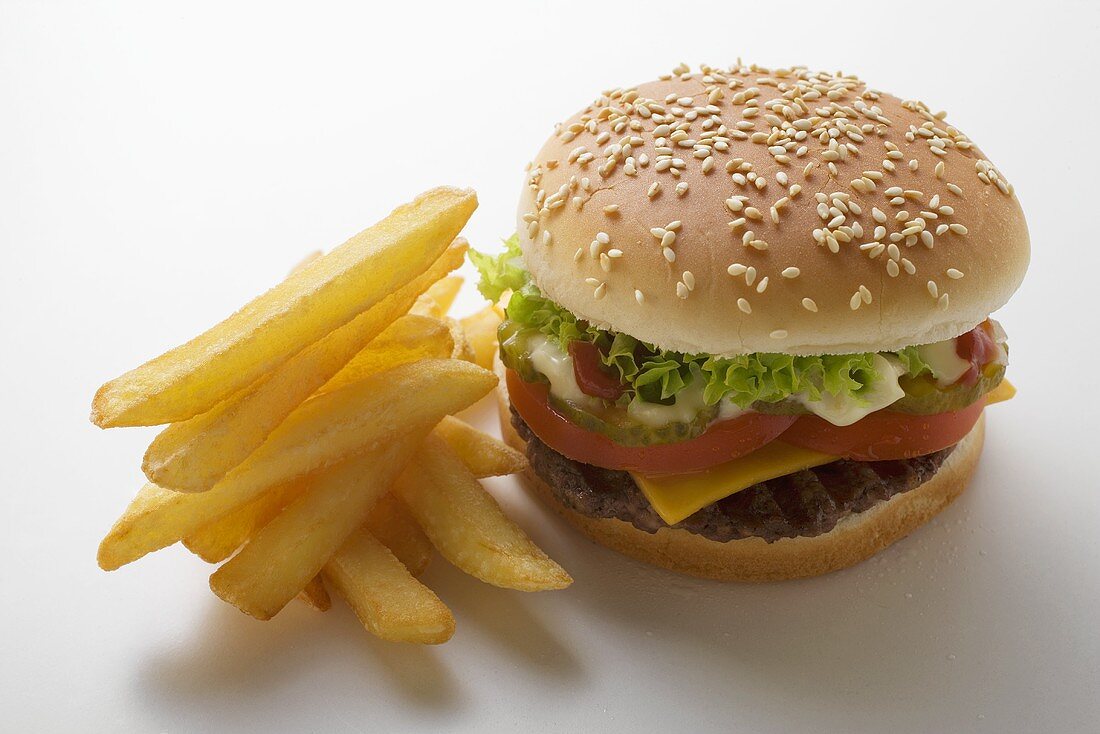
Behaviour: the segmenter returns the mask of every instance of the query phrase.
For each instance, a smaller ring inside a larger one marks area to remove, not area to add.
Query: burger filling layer
[[[886,352],[807,356],[773,353],[730,355],[689,354],[664,350],[625,334],[597,328],[545,297],[523,267],[517,238],[512,238],[502,256],[470,255],[482,274],[481,292],[494,302],[509,294],[498,338],[517,427],[528,440],[532,465],[565,505],[592,517],[616,517],[649,532],[661,526],[681,527],[718,541],[757,536],[768,540],[827,532],[842,517],[919,485],[933,475],[953,446],[972,430],[986,403],[1011,397],[1011,386],[1002,382],[1007,362],[1006,339],[999,325],[989,319],[958,338]]]
[[[842,518],[868,510],[898,494],[914,489],[933,477],[953,449],[949,448],[924,456],[901,460],[870,462],[841,460],[760,482],[700,509],[672,526],[720,542],[756,537],[772,543],[783,538],[810,537],[830,532]],[[574,512],[593,518],[622,520],[649,534],[669,525],[658,515],[630,473],[575,462],[540,441],[513,408],[512,424],[527,443],[527,455],[534,472],[551,488],[557,501]]]

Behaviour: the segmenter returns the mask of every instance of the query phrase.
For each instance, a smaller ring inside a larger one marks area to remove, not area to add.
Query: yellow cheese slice
[[[760,482],[834,461],[836,457],[806,449],[795,447],[777,440],[745,456],[697,473],[674,475],[649,475],[631,472],[633,478],[657,513],[667,524],[672,525],[681,521],[704,507]],[[1004,379],[997,387],[986,395],[986,405],[1007,401],[1015,395],[1017,389]]]
[[[660,517],[669,525],[677,523],[699,510],[732,494],[760,482],[837,460],[834,456],[792,446],[776,440],[745,456],[697,473],[674,475],[647,475],[631,472],[633,478]]]
[[[1017,391],[1015,387],[1007,380],[1002,379],[998,386],[986,394],[986,406],[996,403],[1006,401],[1014,397]]]

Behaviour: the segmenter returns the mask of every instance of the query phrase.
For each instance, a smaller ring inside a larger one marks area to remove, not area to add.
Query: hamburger
[[[1005,332],[990,316],[1020,285],[1030,258],[1025,218],[1010,183],[971,140],[930,106],[873,89],[854,76],[795,68],[771,69],[739,64],[729,68],[676,69],[652,82],[610,90],[559,126],[527,169],[519,207],[519,230],[500,255],[473,254],[484,294],[505,307],[499,333],[503,435],[530,458],[528,482],[538,496],[594,541],[658,566],[717,580],[765,581],[812,576],[855,565],[931,519],[961,493],[973,475],[983,443],[984,408],[1014,394],[1004,378],[1008,354]]]

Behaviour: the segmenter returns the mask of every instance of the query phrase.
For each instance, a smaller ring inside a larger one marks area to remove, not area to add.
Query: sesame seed
[[[662,253],[667,262],[671,263],[676,261],[676,255],[675,251],[670,248],[666,247],[662,249]]]
[[[849,304],[851,310],[857,310],[862,304],[862,300],[859,291],[856,291],[850,299]]]
[[[635,289],[634,291],[635,299],[639,305],[644,304],[645,300],[644,294],[641,290]]]
[[[800,275],[800,269],[793,266],[791,266],[786,268],[781,272],[781,276],[785,278],[791,279],[796,278]]]
[[[686,285],[682,282],[676,282],[676,293],[678,297],[682,299],[686,299],[689,294],[689,290]]]
[[[961,235],[965,235],[968,233],[968,229],[964,225],[957,223],[953,223],[949,225],[949,229],[954,233]]]
[[[783,339],[788,336],[788,332],[782,329],[778,329],[771,332],[769,336],[773,339]]]
[[[606,293],[606,283],[601,282],[595,289],[593,293],[594,300],[599,300],[603,298]]]
[[[801,302],[802,306],[807,310],[814,313],[818,312],[818,308],[816,303],[812,298],[804,297]]]
[[[745,298],[741,297],[742,298],[738,298],[737,303],[738,308],[744,313],[751,314],[751,307],[749,303]]]
[[[619,210],[619,205],[615,204],[611,204],[603,207],[603,213],[610,215],[616,214]]]
[[[939,293],[937,283],[932,280],[928,280],[926,286],[928,291],[930,295],[934,298],[938,298]]]
[[[960,279],[964,277],[964,273],[956,268],[949,268],[946,272],[947,276],[952,279]]]
[[[756,288],[757,293],[764,293],[768,286],[769,280],[768,276],[761,279]]]
[[[732,276],[738,276],[742,275],[746,272],[747,268],[743,264],[739,263],[732,263],[727,269],[728,274]]]

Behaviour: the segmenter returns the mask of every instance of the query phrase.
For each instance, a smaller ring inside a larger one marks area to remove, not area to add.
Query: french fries
[[[385,493],[427,433],[423,430],[406,435],[379,449],[355,456],[310,478],[308,488],[250,540],[239,553],[223,565],[211,576],[210,585],[215,594],[257,619],[269,619],[298,594],[358,526],[362,525],[374,504]]]
[[[403,503],[395,498],[392,494],[387,494],[379,499],[363,527],[388,548],[413,576],[418,576],[427,568],[433,553],[433,546]]]
[[[453,355],[455,348],[454,333],[447,323],[434,317],[410,314],[395,320],[388,328],[361,351],[342,369],[318,390],[319,393],[329,392],[398,365],[422,359],[447,358]]]
[[[418,298],[416,304],[410,308],[410,313],[431,316],[442,319],[447,313],[461,289],[463,279],[458,276],[450,276],[439,280]]]
[[[443,439],[433,434],[426,439],[406,470],[397,481],[395,489],[441,555],[461,570],[489,584],[524,591],[534,591],[564,588],[572,582],[571,577],[530,540],[522,530],[504,515],[493,497],[485,491]]]
[[[493,360],[497,350],[497,329],[502,321],[502,315],[496,306],[490,305],[475,313],[462,319],[460,323],[474,354],[474,362],[486,369],[491,369]]]
[[[211,490],[201,493],[180,493],[147,484],[100,545],[98,558],[102,569],[112,570],[190,535],[205,524],[261,495],[265,490],[374,445],[437,423],[442,417],[467,407],[490,391],[496,383],[496,376],[474,365],[456,360],[426,360],[402,365],[310,400],[293,413],[256,452]]]
[[[298,595],[298,598],[315,610],[323,612],[328,611],[331,607],[331,599],[320,574],[309,581]]]
[[[274,488],[245,504],[200,527],[182,540],[185,547],[208,563],[221,563],[241,547],[254,532],[265,525],[281,511],[286,505],[300,494],[304,487],[304,481],[299,478]]]
[[[348,323],[311,345],[276,368],[259,384],[223,402],[207,413],[168,427],[153,441],[144,458],[143,469],[149,480],[161,486],[181,491],[199,492],[208,490],[260,446],[271,432],[306,399],[335,375],[372,340],[416,302],[417,297],[447,272],[461,265],[467,247],[465,241],[457,239],[427,271]]]
[[[207,332],[104,385],[93,400],[92,421],[101,427],[153,425],[185,420],[205,412],[262,377],[294,355],[383,299],[386,295],[426,270],[456,237],[476,207],[476,195],[471,191],[439,187],[394,210],[389,216],[303,268]]]
[[[463,282],[449,273],[461,264],[467,245],[457,235],[477,203],[472,191],[433,189],[326,255],[311,253],[283,282],[201,336],[102,386],[93,403],[93,421],[104,427],[169,423],[147,450],[142,467],[149,479],[100,544],[97,559],[109,571],[178,541],[202,559],[221,566],[209,577],[213,593],[258,619],[270,619],[295,598],[320,612],[331,608],[330,587],[351,606],[366,629],[385,640],[438,645],[454,635],[455,618],[435,593],[416,580],[437,550],[458,568],[490,584],[528,591],[566,587],[572,579],[505,516],[477,478],[518,472],[527,465],[523,454],[452,416],[490,392],[498,379],[486,368],[495,350],[500,311],[492,307],[459,322],[446,315]]]
[[[410,575],[409,571],[387,548],[365,531],[356,531],[323,568],[324,577],[350,605],[366,629],[384,640],[429,644],[440,644],[450,639],[455,629],[455,621],[450,611],[433,592]]]
[[[525,455],[501,441],[477,430],[460,419],[448,415],[436,426],[435,433],[445,440],[449,446],[473,475],[478,478],[507,475],[523,471],[528,464]]]

